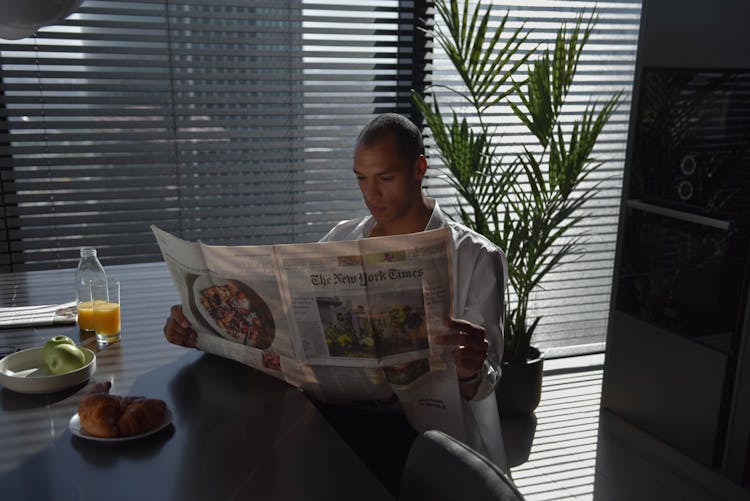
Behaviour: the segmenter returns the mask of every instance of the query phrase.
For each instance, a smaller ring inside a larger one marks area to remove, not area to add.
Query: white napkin
[[[76,304],[73,300],[72,302],[54,305],[43,305],[20,307],[0,308],[0,328],[14,328],[32,326],[45,326],[67,324],[71,324],[76,322]]]

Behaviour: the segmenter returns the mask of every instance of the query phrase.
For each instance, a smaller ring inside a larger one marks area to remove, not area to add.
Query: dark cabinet
[[[608,337],[602,403],[607,408],[711,468],[720,470],[735,482],[747,484],[750,443],[750,365],[748,291],[750,284],[750,52],[745,29],[736,19],[750,19],[750,4],[727,0],[715,2],[670,0],[644,2],[629,133]]]

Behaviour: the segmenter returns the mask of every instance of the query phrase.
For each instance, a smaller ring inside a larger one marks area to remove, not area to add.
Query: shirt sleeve
[[[481,379],[477,392],[472,400],[481,400],[487,398],[494,390],[499,380],[504,347],[503,338],[504,293],[507,280],[507,263],[503,254],[499,249],[491,250],[484,248],[478,254],[471,273],[468,287],[466,303],[459,318],[467,320],[484,326],[489,344],[487,358],[480,375]]]

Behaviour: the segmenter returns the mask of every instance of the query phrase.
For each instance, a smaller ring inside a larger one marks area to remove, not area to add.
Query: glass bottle
[[[78,324],[80,329],[86,331],[94,331],[93,318],[93,304],[91,300],[91,292],[92,288],[108,291],[106,273],[97,256],[97,252],[95,248],[86,247],[80,249],[80,260],[76,272],[76,302],[78,310]]]

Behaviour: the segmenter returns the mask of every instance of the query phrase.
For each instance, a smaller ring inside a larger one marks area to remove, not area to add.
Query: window
[[[105,1],[87,0],[78,12],[61,24],[41,30],[36,36],[18,41],[0,41],[0,149],[3,207],[0,268],[6,271],[75,266],[81,245],[98,247],[104,263],[162,260],[149,226],[155,224],[186,239],[218,244],[261,244],[317,240],[337,221],[364,210],[351,171],[352,146],[359,127],[373,115],[387,111],[411,114],[410,89],[419,87],[426,73],[425,35],[413,28],[426,13],[424,3],[393,0],[342,1],[201,1],[171,0]]]

